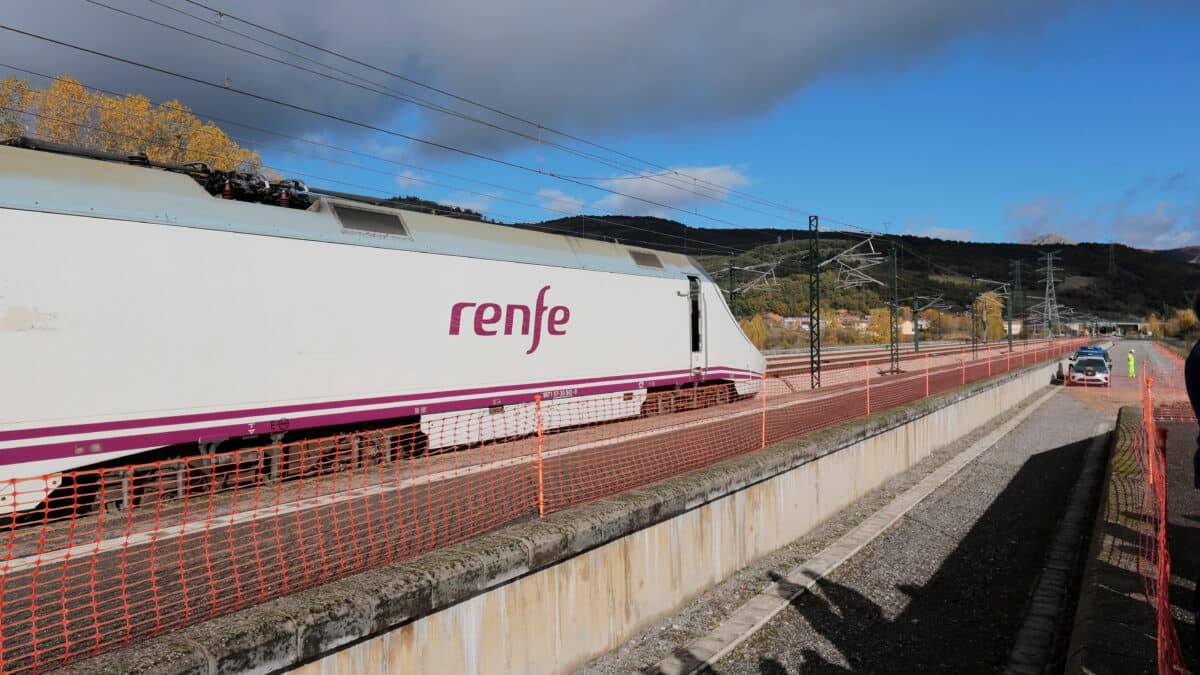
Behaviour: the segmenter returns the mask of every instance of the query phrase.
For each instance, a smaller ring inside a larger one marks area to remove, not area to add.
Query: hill
[[[1200,246],[1186,247],[1159,251],[1160,254],[1172,259],[1196,265],[1200,265]]]
[[[1185,306],[1184,290],[1200,286],[1200,266],[1187,262],[1188,251],[1200,256],[1200,249],[1178,249],[1166,252],[1147,251],[1122,245],[1112,246],[1116,270],[1109,274],[1109,243],[1052,244],[970,243],[906,235],[878,236],[873,243],[879,252],[896,244],[901,296],[942,294],[953,306],[964,307],[976,294],[994,286],[985,280],[1005,283],[1013,278],[1011,261],[1021,261],[1022,288],[1018,289],[1015,307],[1019,312],[1040,301],[1044,290],[1037,271],[1046,252],[1058,252],[1063,270],[1057,290],[1058,301],[1066,306],[1112,318],[1144,317],[1150,313]],[[807,305],[807,279],[802,258],[808,247],[808,229],[738,229],[694,228],[671,220],[649,217],[609,216],[580,216],[515,226],[611,240],[694,255],[723,287],[728,283],[729,248],[739,252],[731,258],[739,268],[779,260],[774,272],[779,285],[772,291],[750,290],[740,295],[736,308],[739,316],[768,311],[789,317],[803,314]],[[837,288],[837,272],[829,266],[823,276],[823,298],[830,306],[863,312],[884,305],[883,287]],[[827,258],[863,240],[861,233],[821,231],[821,256]],[[882,264],[869,271],[883,281],[886,270]],[[737,282],[749,281],[750,274],[737,274]]]

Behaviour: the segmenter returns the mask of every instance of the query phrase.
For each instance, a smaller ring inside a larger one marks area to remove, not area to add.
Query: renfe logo
[[[541,288],[537,296],[536,305],[533,309],[525,305],[515,304],[506,304],[503,309],[499,304],[490,302],[484,303],[460,302],[454,304],[451,309],[449,331],[449,335],[460,335],[464,312],[472,307],[474,334],[481,336],[494,336],[500,332],[498,328],[493,328],[504,318],[503,335],[512,335],[519,316],[521,335],[530,335],[530,324],[532,316],[533,329],[531,346],[525,354],[531,354],[537,350],[540,344],[543,316],[549,313],[546,319],[546,332],[551,335],[560,336],[566,334],[565,325],[570,319],[570,309],[560,304],[549,308],[545,303],[545,295],[551,289],[549,285]]]

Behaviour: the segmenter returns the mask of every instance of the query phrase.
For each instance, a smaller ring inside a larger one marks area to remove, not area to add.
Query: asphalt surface
[[[407,558],[537,514],[539,498],[535,441],[525,438],[267,486],[261,485],[208,497],[163,502],[124,513],[97,515],[7,530],[0,590],[0,672],[38,671],[78,660],[94,652],[178,628],[385,563]],[[874,378],[870,404],[861,381],[825,387],[819,392],[771,392],[765,434],[761,428],[761,398],[710,409],[646,418],[547,435],[543,450],[543,506],[549,511],[585,502],[757,449],[765,436],[768,444],[833,424],[924,396],[926,377],[921,372]],[[983,364],[962,369],[952,364],[930,373],[931,394],[989,374]]]
[[[1101,415],[1068,393],[1053,397],[1022,424],[817,587],[818,593],[801,595],[792,606],[715,667],[721,673],[852,672],[1000,672],[1005,667],[1032,588],[1041,571],[1045,555]]]
[[[805,593],[708,671],[720,673],[995,672],[1004,670],[1053,538],[1087,450],[1102,423],[1111,424],[1116,408],[1110,390],[1072,388],[1061,392],[818,585],[816,593]],[[939,450],[917,466],[823,524],[811,534],[750,567],[690,604],[684,611],[647,629],[621,648],[592,662],[584,672],[596,674],[636,672],[652,666],[716,626],[745,600],[818,551],[988,431],[982,428],[969,438]]]
[[[1170,600],[1183,658],[1188,669],[1195,673],[1200,667],[1200,626],[1196,621],[1196,613],[1200,608],[1200,592],[1196,589],[1200,581],[1200,476],[1196,475],[1195,461],[1200,450],[1200,429],[1195,421],[1168,423],[1159,421],[1159,426],[1167,431],[1166,463],[1167,485],[1167,539],[1171,562]],[[1185,409],[1186,395],[1183,391],[1167,389],[1157,392],[1156,403],[1175,403],[1178,408]],[[1166,374],[1181,369],[1181,363],[1156,352],[1151,358]],[[1180,380],[1169,376],[1161,378],[1178,387]]]
[[[1197,583],[1200,579],[1200,491],[1194,482],[1193,459],[1197,451],[1197,425],[1192,423],[1161,424],[1169,432],[1166,457],[1168,526],[1167,537],[1171,560],[1172,583],[1170,589],[1170,598],[1181,648],[1187,667],[1194,673],[1200,666],[1200,636],[1194,614],[1200,607],[1197,603]]]

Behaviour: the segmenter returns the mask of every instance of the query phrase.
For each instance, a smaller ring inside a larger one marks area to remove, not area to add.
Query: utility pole
[[[1007,335],[1010,354],[1013,350],[1013,344],[1014,340],[1013,333],[1013,301],[1015,292],[1015,288],[1009,292],[1006,304],[1007,324]]]
[[[1013,295],[1012,300],[1021,304],[1017,304],[1017,314],[1022,313],[1024,309],[1023,305],[1024,295],[1023,287],[1021,277],[1021,270],[1022,264],[1020,260],[1010,261],[1014,271],[1013,284]],[[1018,300],[1018,292],[1020,295]]]
[[[808,272],[809,276],[809,305],[808,309],[809,323],[810,371],[810,387],[815,390],[820,388],[821,382],[821,345],[820,334],[821,330],[820,319],[821,290],[820,285],[819,221],[818,215],[811,215],[808,222],[809,236]]]
[[[1045,267],[1043,271],[1045,279],[1044,297],[1041,309],[1042,323],[1045,336],[1052,339],[1061,329],[1061,320],[1056,298],[1056,292],[1055,285],[1057,281],[1056,273],[1063,270],[1059,267],[1054,267],[1057,257],[1055,252],[1047,252],[1045,256]]]
[[[913,343],[914,353],[919,353],[919,314],[918,303],[915,299],[912,304],[913,330]]]
[[[1110,243],[1109,247],[1108,270],[1108,276],[1114,279],[1117,275],[1117,270],[1115,254],[1115,243]]]
[[[735,276],[734,259],[731,255],[728,262],[728,289],[730,310],[736,320],[736,293]]]
[[[900,372],[899,322],[899,305],[898,282],[897,255],[895,245],[889,251],[889,273],[888,296],[889,324],[889,355],[890,359],[889,372],[894,373]]]
[[[979,299],[976,293],[977,289],[977,279],[975,275],[972,275],[972,297],[970,309],[970,328],[971,346],[973,358],[977,358],[978,354],[978,343],[979,339],[978,322],[978,309]]]

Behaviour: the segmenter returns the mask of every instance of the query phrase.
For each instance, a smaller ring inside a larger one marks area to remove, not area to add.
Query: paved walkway
[[[734,673],[847,672],[980,672],[1002,670],[1009,662],[1015,639],[1031,609],[1030,597],[1047,567],[1047,555],[1088,450],[1099,448],[1114,417],[1083,397],[1081,391],[1058,391],[1013,428],[987,439],[984,450],[904,514],[826,577],[801,581],[812,590],[795,596],[786,606],[704,672]],[[737,585],[732,591],[717,589],[688,608],[586,669],[593,673],[629,672],[693,659],[690,648],[700,646],[705,636],[757,600]],[[800,558],[785,556],[761,572],[790,598],[797,589],[788,578],[800,562],[819,560],[822,547],[837,543],[834,537]],[[826,524],[846,535],[877,511],[852,513]],[[902,489],[914,486],[939,468],[927,466]],[[1056,634],[1055,659],[1065,657],[1065,638]],[[965,444],[941,463],[961,455],[975,455]],[[982,441],[990,430],[985,430],[970,442]],[[793,545],[804,549],[807,536]],[[899,489],[889,499],[903,496]]]
[[[1069,394],[1054,397],[984,454],[818,587],[818,593],[803,595],[754,638],[715,666],[720,673],[996,672],[1004,669],[1027,610],[1030,595],[1043,570],[1045,558],[1085,455],[1106,419]]]
[[[1168,430],[1167,462],[1168,540],[1172,566],[1171,600],[1182,651],[1190,671],[1197,672],[1200,665],[1200,643],[1197,639],[1197,627],[1194,620],[1194,600],[1196,581],[1200,574],[1200,492],[1193,483],[1193,456],[1196,450],[1196,424],[1163,424]]]

